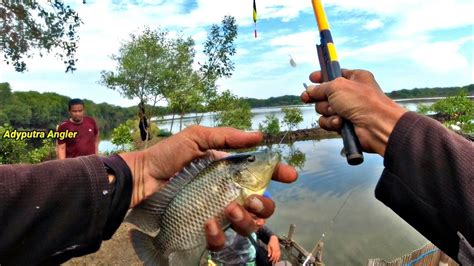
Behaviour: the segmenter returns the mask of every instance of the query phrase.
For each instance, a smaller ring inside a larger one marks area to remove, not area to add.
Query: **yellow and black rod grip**
[[[342,118],[342,123],[341,134],[343,139],[344,149],[346,157],[348,164],[353,165],[358,165],[362,163],[364,159],[361,146],[358,138],[355,132],[353,124],[348,120]],[[323,54],[323,58],[319,57],[322,72],[323,82],[330,81],[342,76],[340,66],[338,61],[331,61],[328,57],[324,58],[324,55],[328,55],[328,51],[326,50],[324,46],[318,46],[318,56],[321,52]]]
[[[313,7],[317,22],[320,35],[321,44],[317,46],[318,55],[322,73],[323,81],[331,81],[342,76],[339,62],[327,19],[322,4],[320,0],[312,0]],[[362,163],[364,159],[360,142],[355,132],[353,124],[349,120],[343,119],[342,120],[341,136],[342,135],[345,153],[348,164],[353,165],[357,165]]]

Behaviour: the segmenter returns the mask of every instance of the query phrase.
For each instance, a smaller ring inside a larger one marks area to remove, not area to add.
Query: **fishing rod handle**
[[[364,160],[362,149],[360,142],[356,134],[355,135],[355,130],[353,124],[348,120],[343,118],[342,121],[341,135],[342,135],[345,153],[347,161],[349,165],[357,165],[361,164]],[[341,70],[338,61],[331,62],[326,62],[331,65],[328,69],[328,79],[333,80],[337,78],[342,76]]]

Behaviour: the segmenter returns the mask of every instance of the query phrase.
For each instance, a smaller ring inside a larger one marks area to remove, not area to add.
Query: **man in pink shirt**
[[[64,132],[67,130],[70,132],[77,132],[76,137],[74,138],[67,138],[62,140],[58,139],[57,142],[57,155],[59,160],[87,155],[98,154],[98,145],[100,140],[99,135],[99,130],[94,119],[84,115],[84,102],[80,99],[71,99],[68,104],[70,117],[69,119],[60,124],[57,130],[59,132]]]

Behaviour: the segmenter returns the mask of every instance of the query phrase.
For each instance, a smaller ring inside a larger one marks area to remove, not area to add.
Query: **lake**
[[[265,120],[265,115],[269,114],[273,114],[282,122],[284,115],[280,107],[267,107],[265,108],[256,108],[252,109],[253,116],[252,121],[252,129],[255,130],[259,129],[259,124]],[[298,125],[298,129],[318,127],[317,122],[319,118],[319,114],[316,114],[314,104],[298,106],[301,109],[303,117],[303,122]],[[172,116],[168,115],[154,121],[160,129],[166,130],[170,131],[171,120]],[[117,149],[117,147],[108,140],[102,140],[99,145],[99,152],[109,152]],[[213,114],[209,113],[204,113],[201,125],[210,127],[214,127]],[[196,114],[188,114],[183,119],[183,129],[187,126],[195,124],[195,120]],[[417,102],[405,101],[407,102],[400,102],[399,104],[411,111],[416,111]],[[179,132],[179,119],[175,119],[172,131],[174,133]],[[280,124],[281,130],[287,130],[288,128],[284,125]]]
[[[280,124],[281,130],[287,130],[286,125],[281,124],[284,116],[283,112],[281,111],[281,107],[266,107],[264,108],[253,108],[252,111],[253,115],[252,122],[252,129],[256,131],[259,127],[259,124],[265,120],[265,116],[269,114],[273,114],[280,120]],[[319,118],[319,114],[316,114],[314,104],[298,106],[302,112],[303,118],[303,122],[298,125],[298,129],[312,128],[316,126]],[[204,114],[188,114],[183,119],[183,129],[189,125],[195,124],[196,116],[202,116],[202,120],[201,125],[206,126],[213,127],[215,126],[214,115],[210,113],[206,113]],[[172,115],[167,115],[160,119],[156,119],[156,122],[159,128],[165,130],[170,130]],[[411,102],[400,102],[399,104],[411,111],[416,111],[417,103]],[[175,133],[179,132],[179,120],[175,116],[172,132]]]
[[[309,251],[321,237],[325,232],[323,259],[326,265],[366,265],[369,258],[382,258],[390,260],[400,256],[424,245],[428,241],[388,208],[374,198],[375,187],[383,169],[383,160],[379,155],[365,154],[364,164],[357,166],[349,166],[345,159],[339,155],[342,145],[342,139],[327,139],[318,141],[299,141],[291,145],[272,145],[272,149],[280,151],[284,160],[290,160],[298,165],[299,179],[294,183],[289,185],[272,182],[268,188],[277,206],[275,214],[268,220],[268,224],[275,233],[286,235],[290,224],[296,224],[294,239]],[[279,108],[260,108],[251,110],[254,114],[251,128],[256,129],[263,120],[266,114],[273,113],[281,120],[284,116]],[[299,128],[309,128],[318,118],[314,110],[314,105],[300,107],[303,113],[304,119]],[[212,126],[212,115],[205,113],[202,125]],[[114,148],[110,142],[102,141],[100,147],[101,151]],[[169,119],[158,122],[160,128],[169,129]],[[403,105],[410,110],[416,110],[416,104],[404,102]],[[185,124],[192,123],[192,116],[185,118]],[[178,131],[179,123],[175,122],[173,132]],[[339,209],[339,213],[335,220],[331,223]]]
[[[277,206],[275,213],[268,221],[269,226],[275,233],[287,235],[290,223],[296,224],[296,229],[293,238],[310,252],[323,233],[325,233],[323,259],[326,265],[367,265],[368,258],[376,258],[393,259],[420,247],[428,241],[382,203],[375,199],[374,192],[376,184],[383,170],[383,160],[379,155],[365,154],[365,162],[358,166],[350,166],[339,153],[342,146],[342,139],[327,139],[318,141],[303,141],[295,142],[292,146],[286,145],[279,145],[283,158],[287,159],[296,153],[298,165],[299,179],[294,183],[289,185],[277,183],[272,181],[269,190]],[[335,220],[331,223],[339,209],[341,209]],[[279,149],[277,145],[273,145],[271,149]]]

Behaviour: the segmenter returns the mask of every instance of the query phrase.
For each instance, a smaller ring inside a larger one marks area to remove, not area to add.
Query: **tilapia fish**
[[[193,162],[168,182],[166,186],[129,213],[126,220],[140,229],[131,229],[130,234],[132,244],[139,258],[147,265],[197,265],[206,248],[204,225],[206,221],[214,216],[225,229],[230,223],[224,218],[224,209],[230,202],[235,201],[242,204],[247,197],[253,194],[262,194],[268,185],[279,159],[278,155],[267,149],[254,152],[236,154],[214,161],[210,158],[202,159]]]

